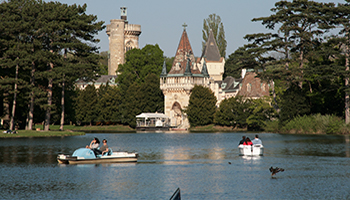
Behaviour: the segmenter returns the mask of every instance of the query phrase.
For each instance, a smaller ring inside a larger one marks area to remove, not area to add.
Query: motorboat
[[[263,156],[264,148],[262,144],[249,145],[245,145],[241,144],[238,147],[239,151],[239,155],[242,156]]]
[[[80,148],[76,150],[75,150],[73,154],[72,155],[58,154],[57,159],[58,163],[63,164],[89,164],[110,163],[118,163],[133,162],[137,162],[138,157],[138,153],[134,152],[127,152],[123,151],[113,152],[111,148],[109,148],[109,152],[104,155],[95,155],[94,151],[88,148]]]

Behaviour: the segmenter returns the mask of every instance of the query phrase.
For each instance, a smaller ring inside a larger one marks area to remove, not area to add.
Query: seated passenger
[[[105,139],[103,139],[103,145],[99,148],[101,149],[99,149],[102,155],[105,155],[103,154],[108,153],[109,149],[107,144],[107,140]]]
[[[94,138],[91,142],[90,145],[87,145],[86,148],[88,148],[92,150],[97,149],[99,146],[100,142],[98,138]]]
[[[246,139],[246,137],[244,136],[242,136],[242,139],[239,143],[239,145],[244,144],[244,143]]]
[[[253,145],[253,144],[250,139],[251,138],[247,137],[245,143],[244,141],[243,145]]]
[[[257,144],[262,145],[262,141],[259,139],[258,135],[255,135],[255,137],[252,141],[252,143],[255,145],[259,145]]]

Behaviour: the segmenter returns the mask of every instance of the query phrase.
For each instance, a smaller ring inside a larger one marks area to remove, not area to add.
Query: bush
[[[287,123],[282,129],[283,132],[294,133],[315,134],[342,134],[347,133],[349,132],[349,128],[345,125],[342,119],[336,116],[332,115],[327,115],[315,114],[317,115],[313,115],[307,116],[305,115],[296,117]]]

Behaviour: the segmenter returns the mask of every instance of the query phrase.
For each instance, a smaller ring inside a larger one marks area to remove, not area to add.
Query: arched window
[[[133,49],[133,42],[132,41],[128,41],[125,45],[125,52],[129,51],[129,50]]]
[[[247,85],[247,92],[251,92],[251,84],[249,82]]]

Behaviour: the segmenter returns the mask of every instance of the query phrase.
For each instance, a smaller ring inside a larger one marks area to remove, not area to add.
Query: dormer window
[[[222,83],[221,86],[221,88],[225,89],[224,88],[226,87],[227,83]]]

